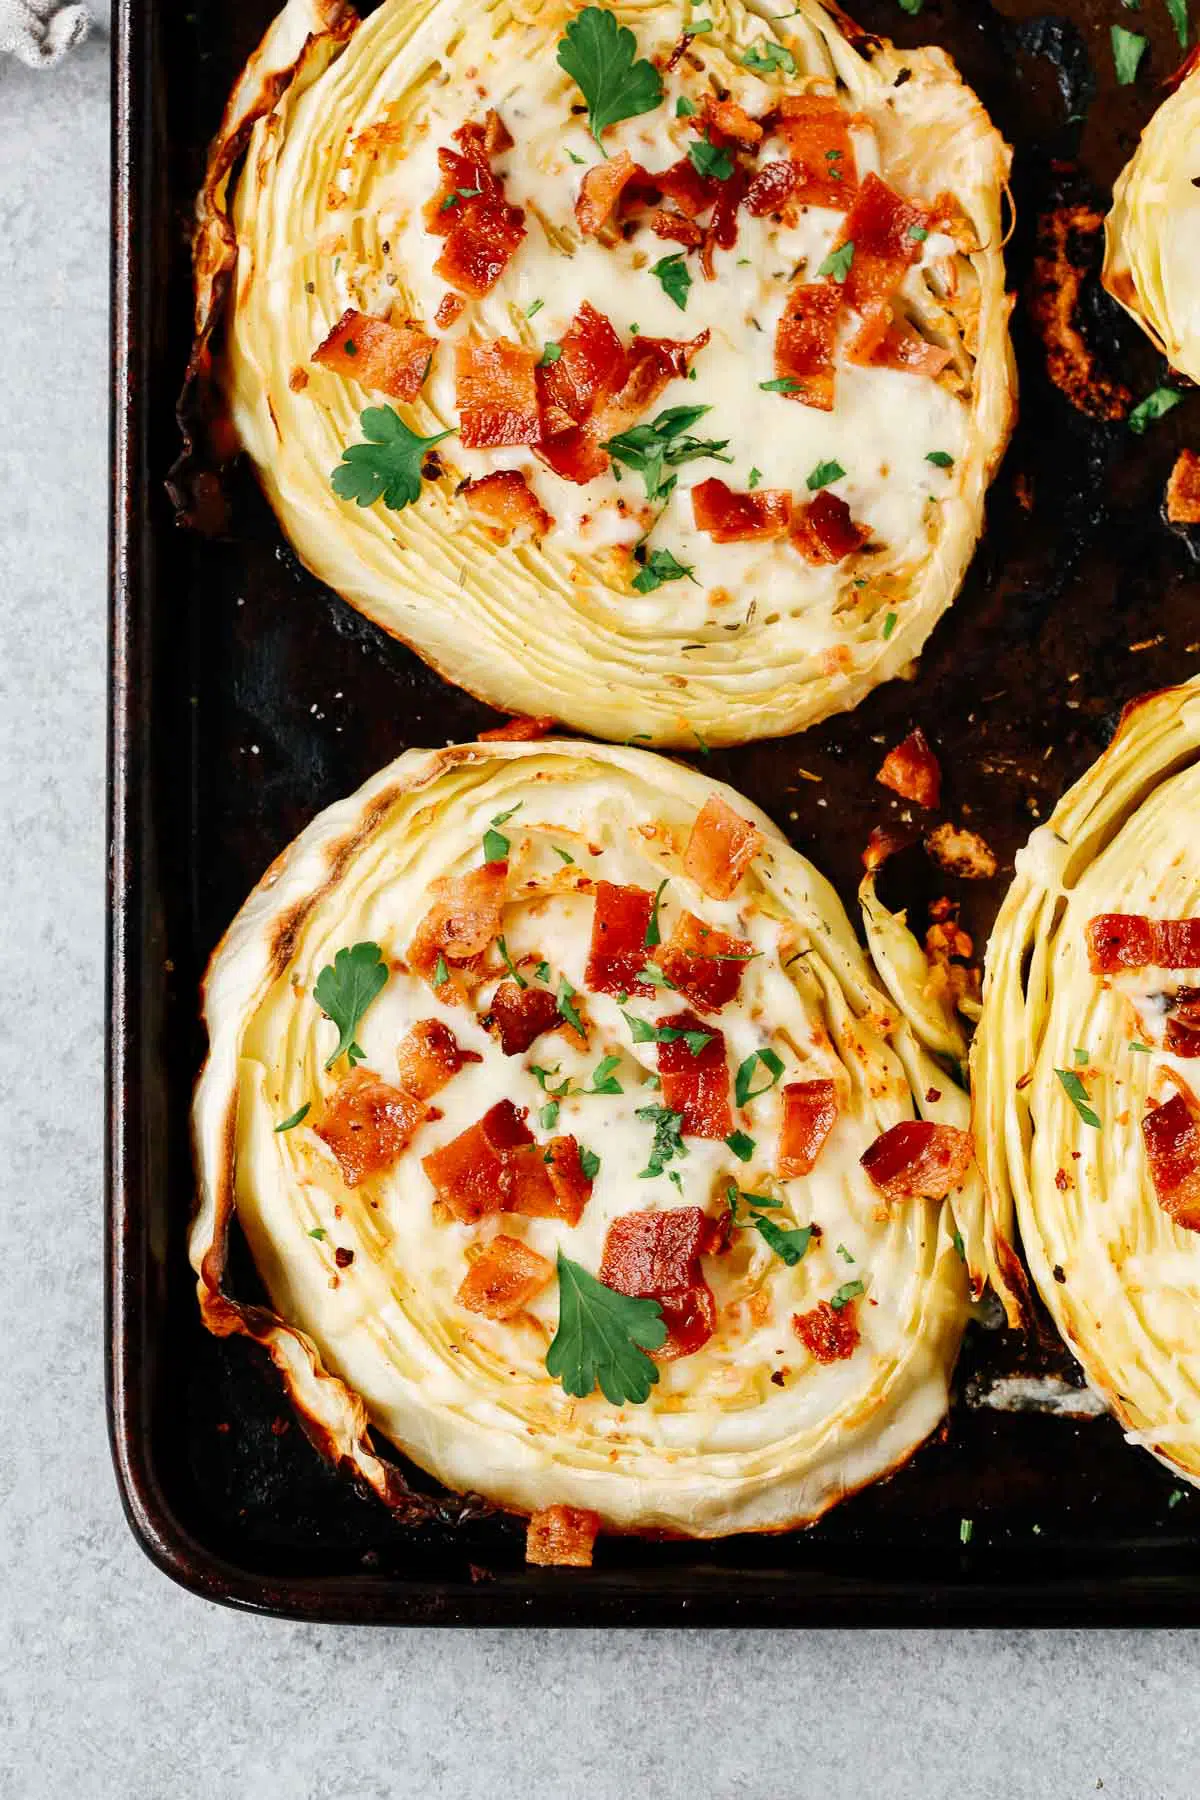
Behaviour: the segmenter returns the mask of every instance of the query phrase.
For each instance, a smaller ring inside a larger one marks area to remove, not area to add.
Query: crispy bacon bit
[[[628,374],[628,357],[619,337],[607,317],[585,300],[560,341],[561,357],[538,371],[538,382],[544,407],[555,407],[576,424],[584,423],[598,405],[620,389]]]
[[[946,822],[933,830],[925,839],[925,848],[934,861],[949,874],[965,879],[988,879],[995,875],[998,865],[996,856],[987,843],[979,834]]]
[[[472,1265],[457,1291],[456,1299],[465,1309],[499,1320],[507,1320],[523,1310],[534,1296],[549,1283],[555,1272],[555,1265],[520,1240],[501,1234],[491,1241]]]
[[[854,253],[842,287],[847,303],[864,315],[888,300],[900,285],[906,271],[921,256],[922,236],[928,229],[925,209],[904,199],[872,172],[866,175],[843,226],[836,249],[853,242]]]
[[[694,519],[697,529],[708,534],[718,543],[771,539],[786,535],[791,517],[791,495],[785,490],[759,490],[752,492],[737,492],[713,476],[692,488],[691,496]]]
[[[493,1105],[480,1120],[439,1149],[422,1158],[422,1165],[439,1198],[461,1223],[474,1223],[484,1216],[504,1210],[516,1210],[511,1203],[517,1196],[519,1178],[527,1165],[517,1157],[520,1150],[533,1151],[533,1137],[519,1111],[506,1099]]]
[[[716,1326],[715,1300],[700,1271],[699,1258],[711,1242],[711,1220],[696,1206],[659,1212],[645,1211],[621,1215],[608,1228],[599,1279],[614,1291],[659,1302],[668,1333],[665,1344],[653,1354],[656,1360],[669,1360],[695,1352],[708,1340]]]
[[[462,982],[454,977],[476,973],[488,946],[499,933],[508,872],[507,862],[488,862],[460,877],[439,879],[430,886],[432,906],[419,926],[408,951],[408,962],[413,971],[434,986],[440,998],[452,1000],[462,997]],[[450,980],[438,985],[435,979],[439,957],[444,960]]]
[[[862,855],[863,866],[870,873],[875,873],[891,856],[908,847],[914,840],[914,832],[893,826],[877,826],[872,828]]]
[[[479,1053],[461,1048],[450,1029],[441,1020],[427,1019],[413,1025],[398,1046],[397,1056],[400,1087],[416,1099],[427,1100],[435,1094],[465,1065],[482,1061]]]
[[[850,1358],[860,1341],[860,1334],[857,1323],[855,1303],[851,1301],[840,1308],[834,1308],[828,1301],[820,1301],[816,1307],[805,1313],[793,1315],[792,1325],[795,1332],[815,1360],[822,1363],[831,1363]]]
[[[435,313],[435,323],[440,329],[445,330],[455,323],[465,309],[465,304],[461,297],[453,293],[448,293],[442,298]]]
[[[530,487],[524,474],[515,470],[499,470],[468,483],[461,494],[469,507],[490,524],[507,532],[527,527],[537,536],[545,535],[553,525],[552,517],[541,504]]]
[[[582,485],[609,467],[609,456],[600,445],[632,424],[647,410],[672,378],[685,376],[693,359],[709,340],[708,330],[689,342],[638,336],[626,351],[607,319],[585,302],[562,341],[562,356],[553,364],[537,372],[547,439],[538,454],[562,477]]]
[[[634,177],[644,173],[627,152],[622,150],[607,160],[594,165],[585,172],[575,204],[575,214],[580,230],[585,236],[596,234],[614,211],[623,190]]]
[[[537,444],[541,438],[541,421],[535,372],[538,354],[503,337],[484,344],[461,343],[456,346],[456,403],[460,413],[460,434],[463,445],[469,448]]]
[[[572,1227],[578,1224],[592,1193],[592,1179],[584,1173],[579,1143],[573,1135],[563,1135],[552,1138],[549,1147],[550,1159],[546,1166],[553,1189],[559,1215]]]
[[[1169,998],[1165,1040],[1167,1050],[1184,1058],[1200,1057],[1200,989],[1185,986]]]
[[[529,1521],[526,1543],[526,1562],[534,1565],[588,1567],[592,1565],[594,1543],[600,1528],[600,1517],[595,1512],[563,1505],[556,1505],[533,1514]]]
[[[637,184],[638,191],[630,195],[631,199],[637,199],[642,191],[659,194],[670,200],[689,218],[696,218],[713,205],[719,185],[713,178],[699,175],[689,158],[685,156],[663,172],[645,174],[645,190],[642,183]]]
[[[731,897],[762,844],[762,836],[757,828],[734,811],[720,796],[712,795],[705,803],[695,820],[684,855],[684,870],[709,898],[723,901]]]
[[[748,185],[748,174],[740,162],[735,162],[731,175],[719,185],[709,225],[705,232],[700,260],[705,279],[715,280],[714,248],[730,249],[736,245],[738,233],[738,209],[744,198]]]
[[[558,721],[551,716],[535,716],[517,715],[507,720],[504,725],[478,733],[478,742],[499,741],[527,742],[539,739],[547,735],[557,727]]]
[[[872,1182],[889,1200],[944,1199],[964,1178],[975,1154],[970,1132],[924,1120],[900,1122],[882,1133],[859,1159]]]
[[[1158,1205],[1175,1223],[1187,1230],[1200,1231],[1200,1110],[1191,1094],[1177,1092],[1169,1101],[1147,1112],[1142,1121],[1142,1132]]]
[[[802,165],[789,159],[776,159],[763,164],[750,182],[744,202],[747,212],[755,217],[781,212],[804,180],[804,171]]]
[[[653,985],[640,977],[651,954],[645,941],[653,904],[653,895],[646,890],[631,886],[621,886],[601,881],[596,884],[595,901],[589,956],[585,974],[585,985],[589,990],[611,994],[623,992],[653,995]]]
[[[1153,966],[1172,969],[1200,967],[1200,919],[1153,920],[1142,916],[1116,914],[1093,917],[1086,929],[1090,968],[1096,973],[1110,973],[1122,968]]]
[[[313,354],[312,361],[354,379],[363,386],[404,401],[414,401],[428,373],[437,340],[411,325],[399,325],[349,308]]]
[[[524,237],[523,212],[504,203],[476,210],[473,205],[457,225],[450,231],[441,254],[434,265],[434,272],[451,286],[472,297],[482,297],[494,286]]]
[[[323,1107],[319,1121],[312,1127],[337,1158],[345,1186],[353,1188],[383,1171],[395,1162],[429,1112],[423,1100],[387,1083],[366,1069],[357,1069],[343,1079]]]
[[[785,391],[785,396],[820,410],[831,411],[834,403],[834,358],[838,321],[844,303],[840,287],[835,283],[808,284],[798,283],[791,288],[776,333],[774,360],[775,377],[800,384]]]
[[[437,151],[442,184],[425,210],[426,230],[445,239],[443,250],[433,270],[460,292],[477,298],[490,291],[525,235],[524,212],[505,201],[502,185],[489,166],[489,158],[512,143],[506,129],[493,111],[483,125],[470,121],[453,134],[462,152],[442,148]]]
[[[454,141],[460,144],[466,153],[483,162],[513,147],[515,141],[495,109],[489,109],[482,124],[476,121],[467,121],[452,134]]]
[[[961,1007],[964,1000],[978,1000],[981,988],[981,970],[977,967],[967,967],[974,949],[972,937],[958,923],[959,904],[943,897],[930,905],[930,924],[925,935],[925,953],[930,967],[926,993],[947,1006]]]
[[[669,939],[658,954],[659,967],[681,994],[702,1012],[716,1012],[737,995],[746,961],[752,953],[752,943],[705,924],[689,910],[680,915]]]
[[[815,564],[836,564],[859,549],[867,537],[866,530],[854,521],[846,502],[826,488],[818,492],[809,504],[794,511],[790,534],[792,544],[808,562]]]
[[[845,210],[850,207],[857,190],[857,171],[850,129],[850,116],[835,98],[810,94],[786,97],[780,102],[778,130],[788,145],[789,156],[801,169],[801,198],[809,204]]]
[[[701,227],[681,213],[671,209],[659,207],[650,212],[649,222],[652,232],[661,239],[678,242],[689,248],[698,247],[703,241],[705,233]]]
[[[826,1078],[785,1084],[782,1091],[783,1116],[780,1131],[778,1173],[783,1180],[809,1175],[812,1170],[836,1122],[838,1111],[836,1090],[833,1082]]]
[[[1166,515],[1169,523],[1190,525],[1200,524],[1200,456],[1186,448],[1179,453],[1167,485],[1165,500]]]
[[[539,1036],[563,1023],[554,994],[549,988],[531,985],[521,988],[514,980],[504,980],[497,988],[483,1022],[486,1028],[499,1038],[503,1053],[507,1056],[524,1054]]]
[[[686,1032],[706,1032],[710,1040],[695,1055],[683,1039],[658,1043],[657,1062],[665,1106],[682,1114],[681,1130],[685,1135],[722,1140],[734,1130],[729,1100],[729,1080],[724,1035],[687,1009],[657,1020],[658,1028],[669,1027]]]
[[[884,367],[935,378],[952,360],[952,352],[927,340],[909,325],[892,317],[886,307],[880,307],[867,318],[861,329],[847,347],[847,361],[865,366]]]
[[[754,150],[761,144],[764,135],[762,126],[750,117],[741,106],[730,100],[718,100],[711,92],[705,94],[700,118],[707,127],[747,149]]]
[[[918,726],[912,730],[901,743],[888,752],[876,777],[877,781],[902,797],[925,809],[936,809],[940,803],[941,783],[941,765]]]

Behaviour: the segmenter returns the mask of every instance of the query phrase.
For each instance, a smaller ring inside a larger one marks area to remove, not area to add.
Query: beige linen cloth
[[[51,66],[87,35],[90,23],[88,7],[81,4],[60,4],[58,0],[0,0],[0,55],[6,52],[15,54],[20,60],[33,67]]]

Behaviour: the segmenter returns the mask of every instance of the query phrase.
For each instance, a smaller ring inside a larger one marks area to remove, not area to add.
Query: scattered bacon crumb
[[[447,293],[441,300],[435,313],[435,324],[442,330],[448,329],[461,315],[465,308],[465,303],[461,297],[453,293]]]
[[[1178,456],[1167,485],[1165,500],[1166,514],[1169,521],[1175,524],[1200,524],[1200,456],[1188,449],[1183,449]]]
[[[867,535],[866,531],[853,521],[848,504],[828,489],[822,489],[808,505],[794,510],[791,529],[791,542],[806,560],[814,564],[834,564],[843,560],[861,546]]]
[[[850,114],[835,98],[813,94],[787,96],[780,102],[778,131],[788,144],[789,155],[800,171],[800,197],[806,203],[845,211],[852,203],[858,187],[855,157],[850,130]]]
[[[670,937],[657,956],[659,967],[680,993],[703,1012],[715,1012],[734,998],[738,992],[745,964],[753,950],[752,943],[705,924],[690,911],[684,911],[678,919]]]
[[[925,839],[925,848],[933,860],[949,874],[964,879],[988,879],[995,875],[998,865],[995,853],[979,834],[947,822],[936,827]]]
[[[618,1216],[608,1228],[599,1279],[616,1292],[658,1300],[669,1335],[661,1348],[652,1353],[656,1360],[669,1360],[695,1352],[708,1340],[716,1326],[715,1298],[700,1272],[699,1257],[711,1244],[711,1222],[699,1208],[687,1207],[658,1212],[644,1211]]]
[[[351,1189],[381,1172],[396,1161],[418,1126],[430,1115],[424,1100],[387,1083],[366,1069],[357,1069],[345,1077],[325,1103],[313,1128],[338,1160],[344,1184]]]
[[[810,1311],[792,1315],[793,1330],[817,1362],[830,1363],[850,1358],[860,1341],[855,1304],[851,1301],[837,1309],[826,1301],[822,1301]]]
[[[757,828],[734,811],[720,796],[711,795],[695,819],[684,855],[684,870],[711,899],[724,900],[731,897],[762,844],[762,836]]]
[[[843,226],[835,251],[852,242],[855,250],[842,286],[844,298],[850,306],[863,315],[886,303],[898,288],[908,268],[922,256],[922,236],[928,230],[928,216],[923,207],[902,197],[871,171],[865,177]]]
[[[847,360],[858,365],[888,368],[935,378],[954,360],[952,351],[929,341],[905,322],[895,319],[886,307],[881,306],[866,321],[846,350]]]
[[[478,975],[485,951],[500,931],[502,909],[507,884],[508,864],[500,861],[486,863],[460,877],[439,879],[430,886],[432,905],[419,926],[408,951],[409,966],[436,990],[439,999],[453,1001],[463,999],[466,977]],[[446,962],[448,980],[438,985],[435,980],[439,956]]]
[[[792,1179],[808,1175],[812,1170],[839,1116],[835,1084],[826,1078],[786,1084],[782,1091],[782,1121],[780,1130],[778,1172],[781,1179]]]
[[[962,1182],[975,1154],[970,1132],[924,1120],[899,1122],[878,1136],[859,1160],[875,1186],[890,1200],[925,1198],[940,1201]]]
[[[708,534],[717,543],[772,539],[786,535],[790,521],[792,506],[790,493],[785,490],[762,489],[752,492],[739,492],[731,489],[720,478],[711,477],[693,487],[691,496],[694,519],[697,529]]]
[[[638,887],[597,882],[595,892],[595,906],[585,982],[588,989],[611,994],[626,992],[652,996],[655,987],[640,976],[652,954],[644,942],[653,906],[653,894]]]
[[[1200,919],[1153,920],[1139,915],[1097,915],[1087,923],[1086,932],[1090,967],[1094,973],[1110,973],[1119,969],[1152,966],[1167,968],[1200,968]]]
[[[575,203],[575,217],[583,235],[595,235],[607,221],[617,205],[622,191],[634,176],[645,173],[623,149],[610,158],[592,166],[584,173]]]
[[[657,1064],[664,1105],[682,1115],[682,1134],[716,1140],[724,1139],[734,1130],[729,1100],[729,1079],[724,1034],[701,1020],[688,1009],[660,1018],[656,1025],[686,1032],[705,1032],[710,1040],[695,1054],[682,1039],[657,1044]]]
[[[437,153],[442,185],[424,210],[426,231],[445,238],[443,249],[433,271],[461,292],[477,298],[491,290],[525,235],[524,212],[505,201],[502,184],[490,168],[490,156],[511,145],[511,138],[496,114],[492,111],[483,125],[470,121],[453,134],[462,152],[440,147]]]
[[[483,1061],[479,1053],[461,1048],[450,1029],[441,1020],[429,1019],[416,1022],[400,1042],[397,1052],[399,1083],[404,1090],[419,1100],[431,1099],[464,1065]]]
[[[876,777],[877,781],[902,797],[926,809],[936,809],[940,803],[941,785],[941,771],[939,763],[921,729],[917,727],[909,733],[901,743],[889,751]]]
[[[774,353],[774,376],[798,384],[784,391],[783,396],[819,410],[831,411],[835,401],[835,350],[839,318],[845,304],[841,288],[837,283],[806,283],[800,280],[791,287],[777,328]]]
[[[710,92],[704,96],[701,118],[704,124],[747,149],[754,150],[761,144],[764,135],[762,126],[750,117],[741,106],[730,100],[719,100]]]
[[[703,242],[704,232],[702,228],[683,214],[672,209],[659,207],[652,210],[649,219],[651,230],[661,239],[678,242],[689,248],[697,247]]]
[[[591,1567],[595,1540],[599,1532],[601,1521],[595,1512],[559,1504],[535,1513],[529,1519],[526,1543],[526,1563],[542,1566]]]
[[[541,1035],[564,1023],[554,994],[549,988],[533,985],[519,986],[515,980],[505,980],[497,987],[489,1008],[482,1021],[486,1029],[499,1039],[504,1056],[523,1055]]]
[[[549,1283],[555,1272],[554,1264],[518,1239],[500,1233],[489,1243],[469,1269],[456,1294],[457,1302],[468,1310],[499,1320],[506,1320],[523,1310],[534,1296]]]
[[[544,536],[553,526],[552,516],[539,501],[522,472],[514,470],[498,470],[476,480],[470,481],[462,491],[462,496],[469,508],[496,528],[508,532],[527,526],[535,536]]]
[[[1167,1051],[1185,1058],[1200,1057],[1200,988],[1180,988],[1169,1000],[1165,1039]]]
[[[504,725],[479,733],[477,742],[496,742],[511,741],[522,742],[538,740],[556,729],[559,721],[549,716],[536,716],[516,715],[506,721]]]
[[[552,1193],[549,1177],[522,1114],[506,1099],[493,1105],[480,1120],[437,1150],[422,1158],[422,1165],[440,1200],[461,1223],[475,1223],[482,1217],[501,1211],[523,1211],[543,1193]]]
[[[572,1134],[553,1137],[549,1146],[549,1160],[546,1164],[557,1205],[557,1213],[572,1227],[578,1224],[592,1193],[593,1181],[584,1171],[579,1143]]]
[[[1200,1231],[1200,1109],[1190,1092],[1177,1091],[1170,1100],[1146,1113],[1142,1121],[1142,1133],[1158,1205],[1175,1223],[1187,1230]]]
[[[414,401],[428,373],[437,341],[421,330],[410,325],[399,325],[349,308],[312,355],[312,361],[356,380],[363,386],[404,401]]]
[[[456,380],[456,402],[460,415],[460,438],[465,447],[472,448],[538,444],[542,433],[536,376],[538,353],[503,337],[484,343],[461,343],[455,346]]]

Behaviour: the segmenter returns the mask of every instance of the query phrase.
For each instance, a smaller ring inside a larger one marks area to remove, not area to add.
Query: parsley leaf
[[[1140,63],[1147,47],[1147,40],[1143,35],[1130,32],[1117,24],[1109,27],[1115,73],[1119,85],[1131,85],[1136,79]]]
[[[799,1263],[806,1253],[814,1234],[812,1225],[792,1230],[785,1230],[774,1221],[762,1215],[762,1208],[778,1209],[782,1203],[767,1197],[739,1191],[734,1183],[730,1183],[726,1191],[733,1226],[755,1229],[774,1253],[790,1267]],[[746,1202],[751,1209],[749,1217],[738,1217],[738,1199]]]
[[[1059,1080],[1083,1122],[1091,1127],[1099,1129],[1101,1125],[1101,1119],[1090,1104],[1090,1096],[1081,1078],[1073,1071],[1056,1068],[1054,1072]]]
[[[854,242],[850,240],[830,253],[820,265],[817,272],[820,277],[832,277],[839,284],[845,282],[854,258]]]
[[[963,1516],[960,1520],[959,1536],[961,1544],[965,1546],[971,1542],[974,1532],[974,1520]]]
[[[762,478],[760,470],[756,467],[752,467],[749,472],[748,481],[748,488],[752,491],[758,486]]]
[[[582,1171],[586,1179],[593,1182],[602,1164],[599,1155],[586,1147],[581,1145],[579,1149],[580,1162]]]
[[[696,172],[703,177],[709,177],[722,182],[728,180],[733,172],[733,157],[727,149],[713,145],[707,136],[691,142],[688,147],[688,158]]]
[[[685,310],[692,280],[683,252],[662,257],[649,271],[657,278],[664,291],[680,310]]]
[[[1167,9],[1181,47],[1186,49],[1189,39],[1188,0],[1166,0]]]
[[[676,991],[676,986],[654,962],[647,962],[639,972],[639,978],[647,981],[657,988]]]
[[[682,565],[669,550],[661,549],[653,552],[633,579],[632,586],[640,593],[650,593],[668,582],[684,578],[691,578],[693,571],[692,566]]]
[[[887,641],[893,633],[896,625],[898,616],[893,612],[889,612],[885,618],[882,633],[883,640]]]
[[[788,377],[778,377],[758,384],[760,389],[767,392],[788,393],[802,391],[804,384],[794,378]]]
[[[386,984],[390,974],[378,945],[368,940],[338,951],[331,965],[327,965],[320,971],[313,989],[313,998],[324,1013],[339,1029],[339,1042],[324,1066],[327,1071],[345,1052],[351,1067],[365,1059],[365,1053],[354,1039],[355,1030],[369,1006]]]
[[[560,1066],[548,1069],[533,1064],[530,1069],[542,1090],[550,1097],[560,1099],[576,1091],[572,1089],[570,1077],[566,1077],[556,1086],[552,1085],[552,1078],[559,1074]]]
[[[540,1109],[539,1122],[543,1129],[549,1130],[553,1129],[558,1120],[560,1105],[558,1100],[550,1100]]]
[[[855,1280],[845,1284],[837,1290],[830,1300],[831,1307],[835,1310],[842,1310],[851,1300],[860,1296],[865,1292],[865,1283],[861,1280]]]
[[[534,975],[540,981],[548,983],[550,979],[550,967],[548,961],[542,960],[535,966]]]
[[[455,190],[443,200],[439,208],[440,213],[459,205],[462,200],[479,196],[482,191],[481,187],[477,186],[472,188],[460,188]]]
[[[654,1135],[647,1166],[639,1175],[639,1179],[656,1178],[664,1173],[666,1163],[677,1157],[686,1156],[687,1150],[681,1135],[683,1115],[660,1104],[655,1104],[636,1110],[635,1117],[654,1124]]]
[[[557,50],[557,63],[577,84],[587,104],[589,127],[598,145],[603,132],[614,123],[648,112],[661,104],[663,97],[662,81],[653,63],[638,57],[635,33],[619,24],[613,13],[596,6],[587,6],[567,26]]]
[[[936,467],[947,469],[954,466],[954,457],[943,451],[932,451],[926,454],[925,460]]]
[[[661,932],[659,922],[659,909],[663,893],[670,878],[664,878],[660,883],[655,893],[644,937],[644,947],[649,949],[658,946],[661,942]]]
[[[782,69],[787,75],[795,75],[797,71],[794,54],[783,45],[767,38],[760,38],[749,47],[742,58],[743,66],[757,73],[764,73]]]
[[[582,1091],[587,1094],[600,1095],[619,1095],[624,1091],[611,1072],[619,1066],[620,1056],[610,1055],[603,1058],[591,1076],[591,1086]]]
[[[322,1241],[326,1240],[327,1234],[325,1228],[318,1227],[309,1230],[307,1235],[311,1238]]]
[[[276,1134],[288,1132],[300,1124],[307,1115],[311,1108],[311,1101],[306,1101],[291,1115],[284,1121],[273,1129]]]
[[[741,1162],[749,1162],[754,1153],[757,1142],[738,1129],[725,1138],[726,1145]]]
[[[359,420],[367,442],[351,445],[342,452],[342,461],[330,476],[333,491],[341,499],[354,501],[362,508],[382,499],[387,507],[399,511],[418,499],[421,489],[423,459],[430,448],[452,434],[452,428],[425,438],[411,431],[392,406],[364,409]]]
[[[528,320],[532,318],[545,306],[545,301],[540,298],[536,298],[526,310],[525,316]]]
[[[586,1036],[582,1021],[574,1004],[576,991],[564,975],[560,979],[560,985],[557,997],[557,1009],[559,1013],[576,1032],[582,1037]]]
[[[550,846],[565,865],[573,865],[576,861],[571,853],[558,845]]]
[[[809,491],[815,492],[844,477],[846,472],[835,459],[818,463],[807,477],[806,484]]]
[[[658,1368],[645,1351],[661,1348],[668,1333],[657,1301],[618,1294],[558,1250],[559,1324],[544,1361],[548,1374],[559,1380],[565,1393],[579,1397],[589,1396],[597,1385],[611,1404],[644,1403],[660,1377]]]
[[[1170,387],[1160,386],[1143,399],[1130,413],[1127,421],[1129,429],[1137,435],[1143,435],[1148,425],[1162,417],[1181,402],[1183,395]]]
[[[434,986],[439,987],[450,980],[449,971],[443,954],[439,952],[435,965],[434,974]]]
[[[750,1100],[770,1090],[780,1079],[784,1071],[783,1061],[772,1049],[764,1047],[755,1051],[740,1064],[735,1079],[735,1098],[737,1106],[743,1106]],[[771,1078],[758,1088],[752,1087],[756,1066],[761,1062]]]
[[[512,978],[520,989],[525,989],[528,985],[527,981],[518,971],[511,958],[504,935],[499,935],[496,941],[503,960]]]
[[[622,1014],[629,1028],[634,1042],[671,1043],[683,1040],[692,1055],[697,1056],[712,1040],[713,1034],[698,1030],[685,1031],[671,1026],[655,1026],[622,1008]]]
[[[493,817],[490,822],[490,827],[483,837],[483,851],[485,862],[503,861],[507,858],[510,847],[510,840],[496,828],[507,822],[519,809],[523,802],[518,802],[517,805]]]
[[[695,103],[685,95],[680,95],[676,101],[675,117],[682,118],[694,116],[698,110]]]
[[[690,435],[690,428],[710,409],[708,405],[671,407],[663,410],[649,423],[636,425],[606,441],[601,446],[615,460],[644,478],[647,500],[665,499],[675,488],[676,476],[664,476],[664,470],[703,456],[729,462],[732,458],[722,455],[729,441],[700,439]]]
[[[924,0],[897,0],[903,10],[911,16],[915,16],[919,14],[923,8]]]
[[[543,367],[554,364],[561,358],[562,352],[561,345],[554,341],[546,341],[538,366]]]

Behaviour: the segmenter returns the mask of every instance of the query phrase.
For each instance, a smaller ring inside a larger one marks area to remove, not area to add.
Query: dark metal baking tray
[[[905,1468],[802,1533],[701,1545],[604,1538],[592,1572],[527,1569],[519,1526],[502,1518],[406,1530],[316,1456],[257,1348],[201,1331],[184,1241],[193,1196],[186,1115],[203,1048],[195,995],[205,957],[253,882],[313,814],[409,745],[470,738],[496,716],[442,682],[300,569],[245,472],[234,480],[232,535],[212,540],[176,528],[163,482],[179,446],[172,412],[190,342],[188,227],[204,151],[231,83],[275,0],[193,0],[192,8],[117,0],[114,45],[114,286],[108,1281],[109,1408],[116,1469],[132,1528],[149,1555],[179,1582],[213,1599],[294,1617],[385,1622],[689,1624],[1008,1623],[1175,1621],[1200,1617],[1200,1500],[1123,1440],[1115,1423],[979,1411],[966,1398],[990,1371],[1064,1364],[1051,1333],[1024,1343],[1003,1332],[969,1329],[948,1428]],[[853,901],[859,849],[890,803],[872,779],[883,749],[919,720],[939,743],[953,813],[982,830],[1003,857],[999,878],[961,893],[970,927],[984,935],[1021,840],[1107,740],[1123,702],[1200,665],[1200,584],[1188,545],[1160,519],[1162,486],[1180,443],[1200,441],[1200,395],[1143,436],[1089,416],[1048,379],[1046,350],[1028,305],[1055,208],[1101,206],[1176,57],[1156,0],[1122,19],[1152,37],[1148,72],[1133,90],[1113,86],[1108,41],[1111,7],[1074,0],[1060,17],[970,0],[932,0],[912,19],[887,0],[859,0],[861,22],[911,45],[933,40],[949,49],[1014,146],[1017,228],[1009,249],[1023,418],[989,504],[989,527],[959,601],[935,634],[916,674],[806,736],[713,755],[710,767],[768,810]],[[1076,398],[1095,408],[1106,371],[1143,395],[1164,376],[1161,359],[1098,290],[1086,213],[1059,213],[1066,250],[1085,272],[1075,317],[1097,364],[1065,363]],[[888,870],[891,895],[919,907],[943,886],[917,849]],[[250,1294],[255,1274],[235,1241],[232,1280]]]

